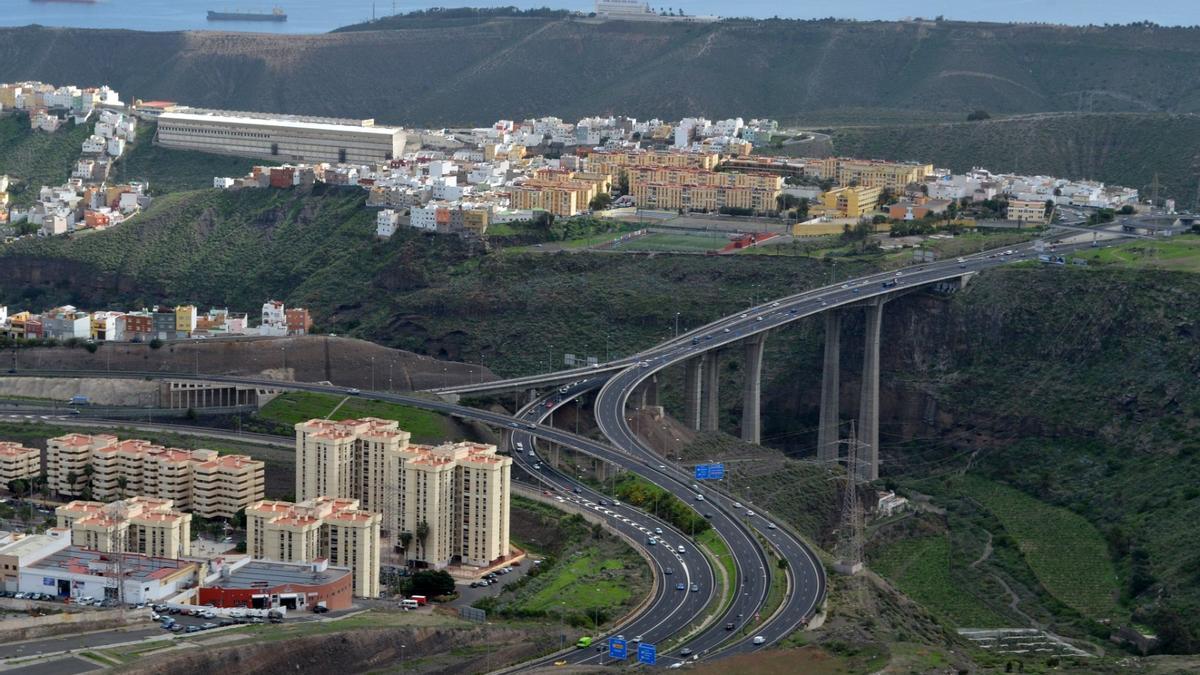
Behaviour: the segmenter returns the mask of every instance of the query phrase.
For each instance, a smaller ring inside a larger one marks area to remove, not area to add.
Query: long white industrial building
[[[165,147],[286,162],[331,162],[372,163],[385,161],[402,156],[406,140],[404,130],[396,127],[376,127],[371,119],[358,120],[199,109],[188,108],[180,111],[165,112],[158,117],[157,143]]]

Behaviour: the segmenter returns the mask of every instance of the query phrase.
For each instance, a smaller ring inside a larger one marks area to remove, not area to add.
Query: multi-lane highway
[[[420,397],[382,392],[361,392],[362,397],[423,408],[514,430],[513,441],[527,448],[520,462],[527,465],[534,437],[582,452],[638,474],[688,503],[697,504],[690,474],[653,454],[630,429],[624,411],[632,392],[654,373],[714,349],[819,313],[877,297],[965,277],[1007,263],[1028,259],[1037,253],[1029,243],[998,251],[986,252],[957,259],[871,275],[782,298],[698,328],[636,356],[591,368],[496,383],[503,388],[543,385],[611,373],[596,399],[596,422],[612,446],[541,424],[547,407],[529,406],[516,417]],[[813,553],[799,538],[765,513],[754,515],[737,506],[732,497],[700,486],[713,527],[726,542],[737,565],[737,595],[722,618],[687,643],[698,656],[761,648],[784,638],[813,614],[825,598],[825,572]],[[622,629],[627,637],[675,638],[703,612],[708,593],[686,591],[683,598],[670,597],[674,587],[664,570],[674,556],[689,585],[694,581],[713,587],[712,568],[677,531],[665,536],[684,545],[685,553],[664,558],[665,547],[645,545],[667,582],[643,613]],[[604,514],[617,529],[631,535],[644,535],[651,521],[645,514],[630,514],[627,507],[603,507],[601,496],[571,482],[567,476],[533,468],[564,499],[577,500],[575,505]],[[88,377],[142,377],[224,382],[343,395],[347,389],[329,385],[213,375],[63,371],[10,371],[9,375]],[[769,594],[771,579],[767,546],[788,562],[789,591],[780,610],[770,617],[755,617]],[[734,640],[721,633],[727,620],[748,631],[744,639]],[[1085,243],[1059,245],[1056,254],[1092,245],[1090,235]],[[558,406],[582,393],[582,389],[558,396]],[[571,660],[589,662],[595,655],[578,653]],[[763,636],[751,642],[750,635]]]
[[[752,542],[736,536],[736,526],[723,515],[718,515],[718,507],[698,502],[697,509],[711,520],[718,519],[713,526],[730,547],[736,575],[726,582],[732,595],[730,603],[700,632],[690,636],[671,653],[663,653],[666,660],[685,658],[702,658],[733,638],[742,630],[755,628],[757,612],[766,598],[770,575],[763,575],[766,563],[764,552]],[[668,553],[674,547],[676,556],[681,557],[678,550],[681,545],[688,556],[695,558],[690,569],[703,564],[710,582],[697,584],[693,592],[687,579],[673,579],[676,590],[680,583],[693,594],[699,594],[699,601],[680,608],[667,620],[658,621],[652,617],[653,628],[642,637],[655,644],[681,637],[684,630],[699,623],[705,611],[714,612],[721,608],[707,606],[713,598],[715,575],[707,558],[700,553],[691,539],[681,536],[678,544],[674,538],[644,547],[652,553],[660,552],[659,546],[666,544]],[[555,411],[576,398],[600,387],[606,378],[594,375],[571,383],[548,395],[536,400],[518,413],[524,424],[541,423]],[[541,473],[554,473],[549,467],[537,460],[533,450],[534,438],[523,430],[514,430],[510,441],[513,445],[513,455],[523,462],[526,469]],[[682,500],[694,499],[696,494],[685,482],[674,481],[666,488]],[[645,527],[641,533],[648,540],[656,533]],[[667,470],[667,465],[657,465],[656,470],[664,475]],[[594,495],[593,500],[599,502],[604,497]],[[559,475],[560,480],[571,482],[569,478]],[[667,577],[667,585],[671,586],[673,580]]]
[[[605,635],[594,635],[596,648],[576,651],[563,656],[551,656],[525,665],[532,669],[561,658],[572,664],[600,664],[608,662],[606,641],[601,638],[619,634],[632,643],[660,644],[677,635],[702,617],[711,598],[715,582],[713,570],[707,559],[684,534],[665,521],[612,499],[552,468],[535,445],[535,438],[523,427],[513,430],[508,440],[514,463],[534,480],[541,483],[555,500],[575,508],[591,511],[643,549],[653,562],[655,576],[658,580],[654,595],[640,614]],[[563,395],[559,402],[540,399],[521,411],[517,418],[538,423],[571,397]],[[593,387],[586,383],[572,387],[573,393],[582,393]],[[664,660],[670,661],[670,655],[664,654]]]

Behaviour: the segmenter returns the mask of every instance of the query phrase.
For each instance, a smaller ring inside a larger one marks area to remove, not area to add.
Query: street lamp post
[[[675,317],[674,334],[677,339],[679,332],[679,320],[681,315],[680,311],[675,313]]]
[[[405,670],[404,651],[407,645],[402,644],[400,646],[400,670],[402,674]]]
[[[375,356],[370,356],[371,368],[371,373],[370,371],[371,379],[371,385],[370,390],[373,391],[375,390]]]

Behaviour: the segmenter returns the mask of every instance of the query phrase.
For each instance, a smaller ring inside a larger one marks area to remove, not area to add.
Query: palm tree
[[[425,556],[425,550],[426,541],[430,532],[429,524],[425,521],[421,521],[416,528],[416,536],[421,545],[422,551],[422,556]]]
[[[407,531],[399,533],[399,539],[402,549],[407,553],[408,549],[413,537],[413,533]]]
[[[127,486],[128,480],[126,476],[119,476],[117,479],[117,484],[120,496],[123,500],[125,497],[125,491]]]
[[[72,493],[76,493],[76,486],[79,476],[76,472],[72,471],[68,471],[66,478],[67,478],[68,490]]]

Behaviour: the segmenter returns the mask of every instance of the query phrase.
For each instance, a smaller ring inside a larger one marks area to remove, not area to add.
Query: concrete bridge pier
[[[702,407],[701,431],[719,431],[719,393],[718,389],[719,383],[718,358],[717,350],[713,349],[704,354],[703,368]]]
[[[745,372],[741,429],[741,439],[747,443],[759,444],[761,439],[761,416],[760,412],[761,394],[761,371],[766,338],[766,332],[750,336],[744,341],[745,357]]]
[[[701,426],[702,375],[703,371],[703,355],[687,360],[685,365],[686,369],[684,382],[685,390],[685,423],[692,431],[699,431]]]
[[[825,312],[825,338],[818,438],[818,459],[823,462],[835,462],[839,459],[840,426],[840,337],[842,313],[838,310]]]
[[[641,391],[641,408],[645,408],[648,406],[659,406],[658,385],[658,381],[657,374],[653,374],[642,386]]]
[[[872,481],[879,478],[879,372],[881,328],[883,307],[887,301],[883,296],[864,302],[865,314],[865,337],[859,412],[858,419],[858,438],[861,443],[860,466],[860,479]]]

